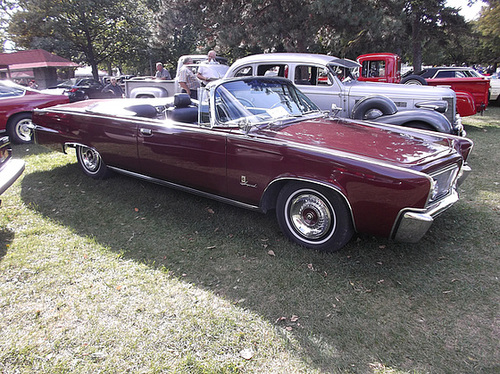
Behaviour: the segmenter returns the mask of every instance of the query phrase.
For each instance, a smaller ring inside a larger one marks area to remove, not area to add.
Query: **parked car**
[[[5,136],[0,138],[0,195],[4,193],[17,179],[22,173],[24,171],[25,165],[24,161],[19,159],[12,159],[12,150],[10,144],[9,138]],[[1,199],[0,202],[1,205]]]
[[[427,129],[458,135],[465,135],[460,116],[456,116],[456,94],[448,88],[405,86],[361,82],[346,76],[346,72],[359,66],[357,62],[326,55],[297,53],[269,53],[248,56],[238,60],[231,66],[224,78],[244,76],[281,76],[289,79],[314,102],[323,110],[330,110],[334,104],[339,109],[338,115],[343,118],[364,119],[404,126]]]
[[[489,101],[490,103],[494,102],[498,105],[500,105],[500,80],[497,72],[494,74],[488,77],[490,81]]]
[[[94,79],[90,78],[72,78],[47,89],[42,92],[49,92],[51,91],[67,95],[69,98],[70,102],[92,99],[103,98],[108,98],[111,96],[107,93],[103,93],[102,90],[104,86],[98,81]]]
[[[456,92],[457,100],[457,111],[462,116],[469,116],[484,111],[488,104],[489,80],[470,67],[437,67],[427,68],[415,74],[412,69],[401,76],[401,60],[398,55],[391,53],[371,53],[358,56],[357,60],[361,65],[358,80],[366,82],[376,82],[399,83],[409,85],[447,86]]]
[[[0,80],[0,132],[6,132],[13,143],[29,143],[32,138],[32,130],[30,129],[32,112],[36,108],[43,108],[54,105],[68,103],[68,98],[63,95],[46,94],[34,89],[19,85],[7,80]]]
[[[275,210],[278,222],[285,235],[295,242],[308,248],[335,251],[347,244],[355,231],[407,241],[417,241],[425,234],[435,216],[447,209],[458,200],[457,186],[471,169],[465,164],[473,143],[468,139],[451,135],[369,122],[330,118],[288,80],[283,78],[249,77],[212,82],[201,90],[200,102],[193,102],[186,93],[166,99],[130,99],[83,102],[39,110],[34,115],[36,142],[64,152],[70,147],[76,148],[77,161],[85,174],[94,178],[103,178],[111,170],[262,212]]]

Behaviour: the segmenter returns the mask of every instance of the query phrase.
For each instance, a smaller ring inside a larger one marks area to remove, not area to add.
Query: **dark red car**
[[[6,131],[12,142],[19,143],[28,143],[32,140],[31,119],[32,113],[35,108],[43,108],[59,104],[68,103],[69,101],[68,97],[64,95],[56,95],[43,93],[39,91],[18,85],[8,80],[0,80],[0,132]]]
[[[149,99],[92,100],[38,110],[34,114],[36,142],[65,152],[70,147],[75,148],[77,159],[84,173],[94,178],[103,178],[111,170],[263,212],[274,211],[282,231],[292,240],[308,248],[335,251],[346,245],[355,231],[411,242],[419,240],[430,226],[434,218],[458,200],[457,186],[465,177],[469,169],[466,163],[473,142],[463,137],[384,124],[331,118],[285,78],[245,77],[211,83],[199,91],[200,102],[194,102],[185,94],[178,94],[173,98]]]

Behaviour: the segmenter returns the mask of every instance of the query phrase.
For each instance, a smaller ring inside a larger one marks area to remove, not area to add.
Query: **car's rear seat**
[[[178,93],[174,95],[174,106],[166,108],[166,117],[174,121],[188,123],[196,123],[198,119],[198,110],[197,106],[193,105],[190,96],[186,93]]]
[[[157,118],[158,114],[157,110],[156,109],[153,105],[149,104],[136,104],[138,105],[133,105],[125,108],[125,109],[134,113],[136,117],[153,118]]]

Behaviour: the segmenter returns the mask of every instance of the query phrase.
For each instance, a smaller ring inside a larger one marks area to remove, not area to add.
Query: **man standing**
[[[158,79],[166,80],[170,80],[171,78],[169,71],[166,69],[164,69],[163,64],[160,62],[159,61],[156,65],[156,73],[155,77]]]
[[[189,65],[193,63],[192,58],[186,57],[183,61],[183,65],[178,74],[177,81],[178,79],[179,84],[183,90],[181,91],[189,94],[190,98],[197,100],[197,91],[200,87],[200,83],[197,78],[192,71]]]
[[[124,93],[122,89],[117,83],[117,81],[115,77],[111,77],[110,79],[110,83],[105,86],[102,90],[102,92],[107,94],[111,94],[115,97],[119,98],[123,98],[124,97]]]
[[[211,69],[209,65],[219,64],[216,59],[216,51],[212,50],[208,52],[207,57],[208,60],[201,63],[198,70],[197,77],[201,80],[204,85],[208,84],[211,81],[216,80],[221,78],[215,69]]]

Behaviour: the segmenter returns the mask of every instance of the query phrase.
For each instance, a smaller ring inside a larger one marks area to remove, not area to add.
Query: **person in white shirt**
[[[216,53],[213,49],[207,53],[207,61],[202,62],[198,68],[197,77],[201,80],[204,85],[208,84],[211,81],[216,80],[221,78],[217,73],[216,69],[210,69],[210,65],[219,64],[216,59]]]

